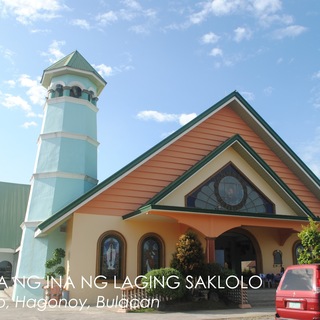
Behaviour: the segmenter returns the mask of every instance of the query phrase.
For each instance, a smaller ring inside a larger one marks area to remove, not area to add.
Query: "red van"
[[[276,313],[275,318],[276,320],[283,319],[314,320],[320,320],[320,264],[311,264],[309,265],[297,265],[289,266],[285,271],[281,279],[276,292]]]

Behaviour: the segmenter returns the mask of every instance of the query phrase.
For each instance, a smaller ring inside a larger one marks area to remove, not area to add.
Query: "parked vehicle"
[[[276,320],[283,319],[314,320],[320,320],[320,264],[312,264],[308,265],[295,265],[287,267],[281,279],[276,292],[276,313],[275,318]]]

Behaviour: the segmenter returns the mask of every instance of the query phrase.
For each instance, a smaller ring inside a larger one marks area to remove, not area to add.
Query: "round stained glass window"
[[[227,175],[222,177],[215,182],[215,192],[218,202],[224,207],[229,210],[237,210],[243,207],[247,199],[247,190],[245,184],[241,181],[235,177],[231,175]]]

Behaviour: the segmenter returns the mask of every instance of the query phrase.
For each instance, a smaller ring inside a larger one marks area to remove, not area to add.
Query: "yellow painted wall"
[[[287,239],[283,245],[280,245],[278,241],[279,237],[279,230],[270,228],[264,230],[259,228],[245,228],[253,235],[259,244],[261,252],[262,260],[262,270],[264,274],[271,273],[279,273],[281,267],[273,267],[273,252],[276,250],[280,250],[282,253],[283,266],[285,267],[293,264],[293,260],[292,255],[294,243],[298,240],[297,233],[293,234]]]
[[[132,282],[139,275],[138,266],[138,244],[139,240],[144,234],[152,232],[160,236],[163,240],[165,244],[165,265],[169,266],[172,254],[175,250],[175,245],[180,234],[179,225],[171,221],[164,222],[164,221],[150,217],[151,222],[127,221],[123,221],[121,217],[100,216],[89,214],[74,214],[72,225],[72,241],[67,241],[67,258],[69,265],[69,275],[75,287],[69,286],[70,294],[70,298],[87,299],[89,304],[95,304],[98,295],[100,295],[110,299],[118,295],[120,300],[121,296],[120,289],[115,288],[123,285],[119,282],[115,287],[112,281],[106,288],[102,290],[95,288],[91,289],[86,286],[83,290],[81,287],[81,280],[83,276],[86,279],[96,276],[97,248],[98,239],[105,231],[115,230],[123,235],[126,241],[126,274]]]

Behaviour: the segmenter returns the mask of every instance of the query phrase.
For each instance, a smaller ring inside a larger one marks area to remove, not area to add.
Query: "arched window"
[[[56,87],[54,97],[59,97],[63,96],[63,86],[61,84],[57,84]]]
[[[124,279],[125,271],[125,263],[126,245],[125,240],[121,234],[115,231],[108,231],[102,235],[99,239],[98,244],[98,266],[97,275],[101,275],[106,276],[108,280],[113,280],[115,276],[117,280]]]
[[[164,266],[164,247],[162,239],[158,235],[154,234],[146,234],[140,239],[138,249],[138,254],[140,262],[140,272],[142,275],[154,269],[158,269]]]
[[[294,243],[293,248],[293,262],[294,264],[298,264],[298,259],[300,254],[300,250],[304,249],[303,248],[303,247],[300,241],[298,241]]]
[[[81,88],[77,86],[73,86],[72,88],[71,86],[70,93],[70,97],[74,97],[77,98],[81,97],[82,92]]]
[[[4,261],[0,262],[0,277],[4,277],[2,278],[6,280],[11,280],[12,272],[12,264],[8,261]]]
[[[273,266],[275,267],[279,267],[279,266],[281,267],[283,263],[282,260],[282,252],[279,250],[274,250],[273,253],[273,259],[274,261]]]
[[[227,211],[265,214],[269,214],[274,213],[274,204],[255,186],[231,163],[230,163],[216,173],[186,196],[186,206],[192,208]]]
[[[89,91],[88,94],[88,101],[90,102],[92,100],[94,93],[93,91]]]

